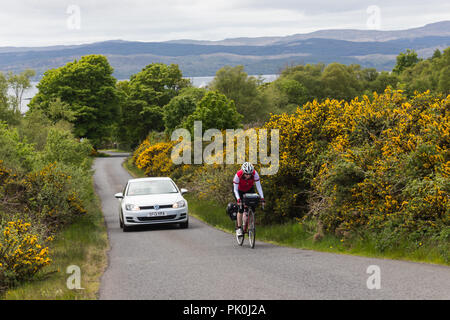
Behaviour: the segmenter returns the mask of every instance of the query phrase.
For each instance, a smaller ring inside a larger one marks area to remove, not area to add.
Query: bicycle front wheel
[[[238,236],[236,232],[235,235],[235,237],[237,242],[239,246],[242,246],[244,241],[244,237],[245,233],[243,231],[242,236]]]
[[[255,225],[254,212],[251,208],[249,211],[248,222],[248,227],[249,243],[251,248],[254,248],[255,246],[255,242],[256,234]]]

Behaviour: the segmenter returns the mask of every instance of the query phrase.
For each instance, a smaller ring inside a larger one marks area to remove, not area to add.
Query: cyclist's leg
[[[243,213],[245,209],[244,210],[244,205],[242,204],[242,206],[239,207],[239,211],[237,217],[237,226],[241,228],[242,228],[243,217]],[[239,190],[239,195],[242,203],[243,203],[243,196],[246,193]]]
[[[240,206],[237,214],[236,225],[236,229],[241,228],[242,228],[242,221],[243,211]],[[244,193],[240,191],[237,192],[239,192],[239,196],[242,202],[242,198]],[[232,192],[235,199],[237,202],[237,200],[236,196],[234,192],[234,187],[232,191]]]
[[[243,208],[243,213],[241,215],[241,226],[243,226],[243,222],[242,219],[244,214],[247,215],[247,219],[248,217],[249,208],[244,205]],[[254,187],[251,188],[251,189],[245,192],[240,192],[240,196],[242,200],[244,196],[244,194],[249,193],[254,193]],[[248,220],[247,223],[248,225]],[[246,229],[248,229],[247,227]],[[244,231],[246,231],[245,229]]]

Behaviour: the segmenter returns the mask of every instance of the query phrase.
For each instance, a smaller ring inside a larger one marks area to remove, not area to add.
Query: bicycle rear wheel
[[[251,209],[249,210],[248,223],[248,229],[249,243],[251,248],[254,248],[255,246],[255,238],[256,234],[255,225],[254,213],[253,209]]]

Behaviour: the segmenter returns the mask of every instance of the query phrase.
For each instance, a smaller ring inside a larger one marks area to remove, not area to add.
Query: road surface
[[[132,178],[121,165],[125,158],[121,157],[97,158],[94,165],[95,173],[94,179],[96,190],[101,199],[110,242],[109,263],[101,281],[100,299],[203,299],[249,300],[260,299],[281,299],[285,300],[300,299],[450,299],[450,268],[443,266],[326,253],[283,247],[256,241],[256,249],[249,249],[247,240],[242,248],[237,245],[233,235],[216,229],[192,217],[188,229],[180,229],[176,226],[143,227],[125,234],[119,226],[118,201],[114,197],[114,193],[121,192],[128,179]]]

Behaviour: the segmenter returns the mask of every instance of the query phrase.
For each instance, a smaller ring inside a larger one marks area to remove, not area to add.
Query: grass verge
[[[439,248],[431,244],[423,244],[411,249],[411,244],[406,243],[394,249],[388,249],[382,252],[378,250],[374,241],[363,239],[352,239],[350,242],[333,235],[325,235],[319,242],[313,239],[316,227],[295,222],[292,222],[280,225],[273,225],[267,226],[257,225],[256,236],[258,240],[282,246],[326,252],[334,253],[355,255],[374,258],[391,259],[438,264],[445,265],[450,265],[450,263],[444,259],[442,253]],[[186,194],[184,197],[189,201],[189,215],[193,216],[198,219],[216,228],[226,232],[234,233],[234,224],[226,214],[224,206],[212,201],[200,200],[193,194]],[[145,177],[144,171],[134,166],[131,157],[123,162],[123,167],[129,171],[134,178]]]
[[[107,265],[107,256],[108,242],[106,229],[101,208],[101,203],[94,190],[94,185],[92,181],[89,192],[92,200],[87,208],[87,213],[79,218],[73,223],[65,227],[56,237],[50,248],[52,264],[41,271],[34,280],[22,283],[5,293],[4,299],[9,300],[76,300],[97,299],[101,276]],[[81,273],[81,289],[69,289],[66,283],[73,273],[66,273],[68,266],[79,266]]]
[[[287,224],[266,226],[258,225],[256,230],[257,240],[259,240],[283,246],[334,253],[355,255],[368,257],[392,259],[448,265],[450,264],[443,259],[440,251],[433,246],[429,245],[424,245],[412,250],[405,247],[400,247],[382,252],[376,249],[375,243],[371,241],[362,239],[354,240],[350,243],[333,235],[326,235],[319,241],[314,241],[313,236],[313,227],[299,223],[292,222]],[[189,203],[189,214],[201,220],[214,227],[227,232],[234,232],[234,224],[226,214],[224,206],[218,204],[212,201],[202,200],[197,199],[194,195],[190,194],[185,196]]]
[[[135,178],[139,178],[146,177],[144,171],[138,168],[134,165],[131,157],[128,157],[122,164],[122,166]]]

